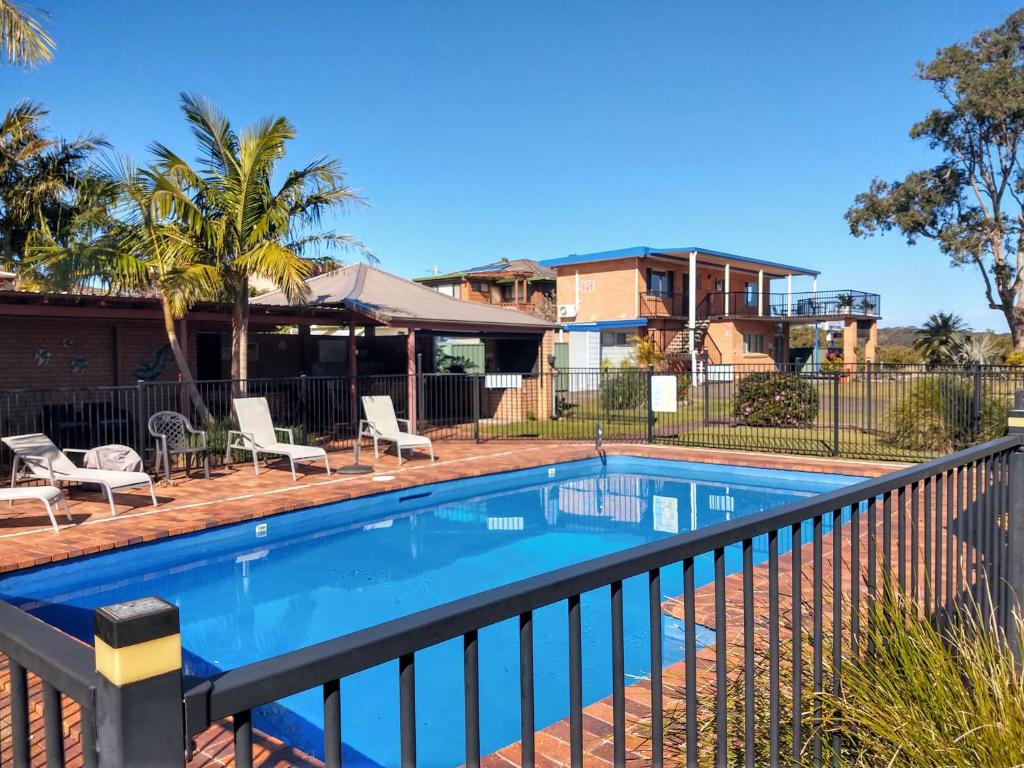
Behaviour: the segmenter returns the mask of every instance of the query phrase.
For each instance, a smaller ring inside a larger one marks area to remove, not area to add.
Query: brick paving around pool
[[[392,453],[371,461],[364,450],[362,461],[373,465],[374,475],[354,476],[326,475],[321,465],[304,466],[294,483],[286,466],[272,462],[256,476],[250,463],[215,471],[210,481],[176,475],[171,485],[157,485],[158,506],[153,508],[145,490],[116,495],[118,513],[114,518],[98,493],[72,488],[69,502],[73,523],[58,517],[62,530],[53,533],[41,508],[28,501],[0,509],[0,573],[328,503],[431,483],[593,457],[593,443],[531,441],[437,442],[437,463],[419,455],[399,466]],[[878,477],[906,465],[649,445],[609,444],[606,453],[757,467]],[[587,762],[596,765],[610,765],[611,699],[587,707],[585,718]],[[190,767],[233,765],[230,723],[218,723],[197,740],[198,751]],[[642,681],[627,687],[627,708],[630,715],[629,752],[640,764],[646,755],[639,730],[650,711],[649,685]],[[265,735],[256,734],[256,766],[311,766],[320,764]],[[568,725],[563,721],[537,733],[538,764],[544,766],[568,764]],[[7,763],[10,746],[9,680],[5,669],[0,669],[0,762]],[[81,764],[76,705],[65,699],[65,739],[69,765]],[[40,694],[36,683],[32,689],[33,765],[43,765]],[[709,603],[705,587],[697,592],[698,623],[713,627],[713,594]],[[495,766],[518,765],[518,745],[512,745],[484,759],[485,764]],[[665,669],[667,708],[673,687],[682,685],[680,664]],[[731,614],[742,586],[734,575],[726,579]],[[331,454],[333,467],[351,461],[348,453]],[[708,666],[708,648],[697,653],[702,667]],[[730,629],[730,646],[743,639]],[[380,483],[372,478],[389,474],[393,479]]]

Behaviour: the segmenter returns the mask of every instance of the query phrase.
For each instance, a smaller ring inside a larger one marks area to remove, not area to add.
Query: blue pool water
[[[540,573],[841,487],[858,478],[611,456],[605,465],[596,459],[431,485],[333,504],[20,572],[0,579],[0,596],[86,641],[92,641],[91,612],[96,606],[156,594],[180,606],[187,672],[206,674],[265,658]],[[417,654],[418,756],[425,767],[463,763],[462,642],[455,640]],[[343,680],[342,705],[346,765],[398,765],[397,664],[390,663]],[[519,739],[518,625],[512,620],[480,631],[482,749],[487,753]],[[535,613],[536,721],[543,727],[568,715],[567,624],[564,604]],[[585,703],[596,701],[612,692],[609,599],[606,589],[582,596]],[[311,753],[322,755],[320,692],[311,690],[260,710],[254,719],[257,726]],[[646,579],[624,583],[626,682],[649,674]],[[683,643],[681,623],[664,616],[665,664],[681,659]],[[661,582],[666,596],[682,593],[682,567],[664,568]],[[714,579],[710,557],[694,564],[697,587]],[[740,551],[726,552],[728,571],[740,568]],[[755,560],[767,557],[766,542],[755,542]],[[714,633],[701,627],[697,643],[711,643]]]

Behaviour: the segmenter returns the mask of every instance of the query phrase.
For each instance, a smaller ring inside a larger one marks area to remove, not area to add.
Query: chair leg
[[[115,505],[112,491],[109,485],[103,485],[109,504],[111,513],[111,516],[116,516],[116,509]]]
[[[44,504],[52,526],[54,532],[59,532],[59,527],[56,521],[51,504],[47,499],[42,499],[43,503]]]
[[[331,471],[329,462],[329,458],[326,452],[325,453],[324,458],[327,475],[331,475]]]
[[[398,465],[401,466],[402,464],[402,460],[401,447],[399,443],[395,443],[397,458],[398,456]]]
[[[161,453],[163,453],[162,457],[164,469],[165,482],[169,485],[171,481],[170,478],[169,459],[169,455],[166,449]]]
[[[69,522],[73,522],[73,518],[66,500],[62,492],[60,503]]]
[[[259,475],[259,471],[258,454],[254,447],[252,451],[253,457],[253,461],[255,473],[257,475]]]
[[[154,507],[158,506],[157,498],[155,494],[155,489],[154,485],[151,480],[149,484],[149,489],[153,506]]]
[[[379,446],[377,436],[376,438],[376,434],[373,438],[374,450],[375,459],[379,459]]]
[[[433,450],[432,443],[428,444],[428,445],[431,461],[433,463],[435,462],[435,458]]]
[[[204,455],[204,468],[205,478],[207,481],[210,480],[209,452],[207,451]]]
[[[289,460],[290,466],[293,482],[297,481],[297,476],[295,468],[295,463],[293,458],[289,455]]]

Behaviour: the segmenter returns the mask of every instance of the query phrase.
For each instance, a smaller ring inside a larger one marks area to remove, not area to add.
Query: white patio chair
[[[435,460],[431,440],[424,436],[411,433],[409,420],[397,418],[391,396],[362,396],[361,401],[366,418],[359,422],[359,437],[369,437],[373,440],[375,457],[379,457],[378,441],[395,443],[399,466],[402,462],[401,452],[403,448],[409,450],[420,448],[428,448],[432,462]],[[405,423],[405,430],[400,429],[400,423]]]
[[[46,480],[53,484],[75,482],[99,485],[103,490],[109,503],[112,517],[117,514],[112,492],[148,486],[153,506],[157,506],[154,484],[148,474],[140,472],[84,468],[77,466],[67,457],[67,453],[88,453],[83,449],[60,449],[44,434],[36,433],[2,438],[2,442],[16,455],[12,467],[11,488],[17,486],[19,465],[23,466],[29,477]]]
[[[169,457],[173,454],[183,455],[185,459],[185,471],[188,476],[193,453],[202,455],[205,479],[210,480],[209,453],[206,431],[196,430],[185,416],[174,411],[160,411],[152,415],[148,422],[148,430],[156,442],[157,469],[158,474],[162,463],[166,483],[170,483],[170,472]],[[198,436],[198,444],[191,442],[190,436]]]
[[[70,511],[64,498],[63,493],[59,488],[53,485],[46,485],[4,489],[0,488],[0,501],[7,501],[9,506],[13,506],[14,501],[29,500],[39,500],[45,507],[54,532],[59,532],[59,527],[56,521],[53,509],[53,505],[57,504],[61,505],[69,522],[73,521]]]
[[[293,481],[297,479],[295,468],[296,462],[324,461],[327,474],[331,475],[327,453],[323,448],[295,444],[291,428],[276,428],[273,424],[268,403],[265,397],[235,398],[232,405],[239,425],[239,430],[229,430],[226,463],[230,465],[232,461],[231,449],[252,451],[254,470],[259,475],[259,455],[264,454],[285,456],[289,460]],[[286,434],[288,442],[279,442],[278,433]]]

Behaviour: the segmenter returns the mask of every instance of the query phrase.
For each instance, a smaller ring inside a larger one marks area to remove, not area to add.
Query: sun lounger
[[[45,434],[37,433],[2,438],[2,442],[16,455],[12,467],[11,482],[12,489],[17,485],[19,467],[23,467],[30,477],[47,480],[52,484],[75,482],[98,485],[102,488],[110,505],[111,515],[117,515],[112,492],[148,486],[154,508],[158,505],[152,480],[145,472],[137,472],[83,468],[76,465],[68,458],[67,453],[88,453],[83,449],[59,449]]]

